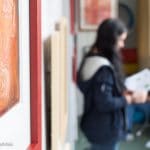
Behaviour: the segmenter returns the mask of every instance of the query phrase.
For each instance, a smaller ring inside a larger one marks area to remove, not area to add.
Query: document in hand
[[[132,90],[141,90],[150,91],[150,69],[145,69],[141,71],[128,77],[125,81],[125,86],[126,84],[127,89]]]

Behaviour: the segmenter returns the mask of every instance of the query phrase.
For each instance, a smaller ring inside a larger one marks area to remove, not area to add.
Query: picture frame
[[[41,108],[42,102],[42,64],[41,49],[42,51],[41,45],[42,41],[41,30],[41,0],[30,0],[29,3],[29,8],[30,16],[29,14],[30,22],[30,95],[31,115],[30,113],[31,119],[31,125],[30,123],[31,129],[31,142],[27,150],[38,150],[42,149],[42,106]]]
[[[97,28],[98,24],[100,24],[104,19],[112,17],[117,17],[118,11],[118,0],[79,0],[79,30],[82,31],[95,31]]]
[[[41,112],[39,107],[41,107],[40,103],[41,97],[40,95],[41,91],[40,87],[41,77],[40,66],[41,62],[39,58],[41,58],[39,54],[41,54],[41,47],[39,43],[41,43],[38,37],[40,32],[39,28],[36,31],[37,23],[40,28],[40,24],[36,19],[39,15],[35,14],[34,10],[37,12],[37,6],[35,10],[36,0],[31,0],[29,5],[29,1],[7,0],[0,2],[1,10],[0,20],[1,22],[1,43],[0,41],[1,49],[1,58],[0,63],[5,65],[1,71],[1,80],[0,85],[7,85],[5,86],[1,86],[1,93],[8,92],[8,96],[5,94],[9,99],[13,99],[12,101],[6,100],[6,102],[1,99],[1,110],[0,125],[0,149],[11,149],[18,150],[25,149],[30,150],[41,149],[40,145],[41,141],[41,125],[40,127],[41,120],[40,116]],[[29,13],[29,6],[30,6],[32,12],[33,13]],[[12,87],[13,90],[9,90],[8,87]],[[32,29],[28,27],[33,25]],[[28,15],[33,14],[31,17]],[[38,42],[38,48],[36,46]],[[5,80],[7,82],[1,82]],[[31,20],[29,24],[29,19]],[[7,105],[5,105],[7,101]],[[7,78],[7,80],[4,79]]]
[[[75,35],[75,6],[74,8],[75,4],[75,0],[70,0],[70,33],[73,35]]]

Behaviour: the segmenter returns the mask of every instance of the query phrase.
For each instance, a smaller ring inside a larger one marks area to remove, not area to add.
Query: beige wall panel
[[[56,25],[56,29],[59,33],[60,31],[60,44],[59,55],[60,61],[59,59],[60,67],[60,85],[60,134],[61,140],[64,144],[65,141],[67,129],[68,112],[68,108],[67,91],[67,22],[65,18],[62,18],[58,24]]]
[[[60,135],[59,136],[60,122],[60,89],[60,57],[59,59],[60,53],[59,55],[60,47],[60,33],[56,32],[52,34],[51,41],[51,128],[52,146],[52,150],[57,150],[58,148],[58,142]]]
[[[51,95],[51,100],[50,98],[51,104],[51,136],[52,150],[58,150],[61,144],[62,148],[65,143],[67,131],[68,109],[68,101],[67,97],[68,93],[67,86],[67,40],[67,26],[66,19],[62,18],[59,23],[57,23],[56,27],[56,31],[52,34],[50,42],[51,48],[51,53],[50,51],[51,59],[50,65],[51,79],[51,91],[50,89]]]
[[[140,68],[150,67],[150,1],[148,0],[138,0],[137,3],[137,14],[138,12],[137,19],[137,27],[138,25],[137,29],[138,35],[137,41],[138,45],[138,52]]]

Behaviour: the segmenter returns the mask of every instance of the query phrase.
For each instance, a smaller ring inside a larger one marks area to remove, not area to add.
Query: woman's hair
[[[99,26],[97,32],[96,40],[95,41],[91,48],[90,53],[94,50],[98,51],[98,55],[102,56],[108,59],[113,65],[119,82],[120,88],[124,87],[123,86],[123,74],[121,66],[122,66],[122,63],[119,52],[117,49],[117,41],[119,36],[128,31],[125,25],[121,20],[117,19],[105,19]]]
[[[91,49],[91,50],[95,49],[99,51],[97,52],[103,53],[105,56],[106,57],[111,61],[112,58],[111,58],[113,54],[117,52],[117,46],[116,48],[117,41],[119,36],[125,32],[127,32],[127,29],[125,25],[121,20],[117,19],[107,19],[103,21],[99,26],[97,32],[97,36],[95,41]]]

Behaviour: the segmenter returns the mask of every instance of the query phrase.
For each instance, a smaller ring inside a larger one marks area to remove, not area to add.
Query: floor
[[[146,128],[141,136],[135,136],[134,140],[132,141],[125,141],[120,143],[120,149],[118,150],[147,150],[149,149],[145,147],[145,143],[149,140],[150,140],[150,128]],[[90,145],[86,139],[81,131],[79,129],[79,139],[76,143],[76,146],[75,150],[84,150],[90,146]],[[134,134],[134,136],[136,132],[138,127],[134,127],[135,129],[133,130]]]

